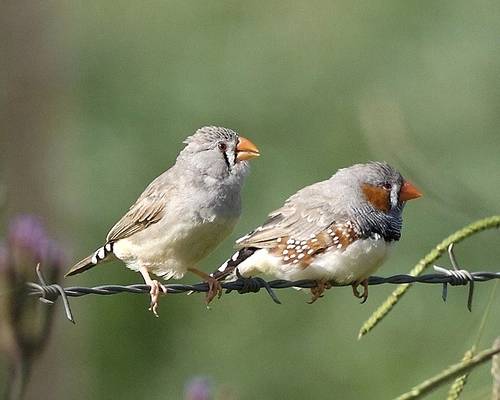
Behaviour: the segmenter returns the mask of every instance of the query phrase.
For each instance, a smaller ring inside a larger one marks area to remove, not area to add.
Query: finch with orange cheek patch
[[[332,281],[341,284],[351,284],[355,296],[365,302],[368,296],[368,277],[378,269],[387,257],[390,246],[401,238],[402,212],[407,201],[421,196],[420,192],[395,169],[385,162],[370,162],[365,164],[358,164],[338,170],[330,179],[305,187],[289,198],[282,207],[271,213],[263,224],[237,241],[238,251],[211,275],[220,280],[233,278],[237,269],[242,276],[247,277],[263,273],[279,279],[294,280],[311,279],[317,281],[317,286],[312,289],[312,303],[320,297]],[[358,289],[361,284],[363,288],[361,294]]]

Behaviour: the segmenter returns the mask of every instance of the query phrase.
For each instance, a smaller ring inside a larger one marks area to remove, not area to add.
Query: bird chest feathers
[[[133,236],[119,241],[115,245],[115,255],[126,263],[128,267],[135,270],[140,265],[148,267],[152,272],[160,275],[171,274],[178,277],[182,276],[188,268],[193,267],[212,250],[231,232],[236,222],[236,218],[229,219],[195,213],[190,215],[175,216],[175,225],[168,216],[160,222]]]

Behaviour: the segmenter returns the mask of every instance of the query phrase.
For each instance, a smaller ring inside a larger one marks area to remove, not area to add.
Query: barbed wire
[[[417,276],[402,274],[395,275],[388,277],[371,276],[368,280],[368,285],[394,284],[411,284],[415,283],[426,284],[442,284],[442,299],[446,302],[448,291],[448,286],[469,285],[467,307],[471,312],[474,289],[474,282],[483,282],[495,279],[500,279],[500,272],[471,272],[458,268],[454,259],[452,259],[453,270],[435,265],[436,273]],[[40,301],[51,304],[61,297],[67,318],[75,324],[68,297],[79,297],[92,294],[97,295],[112,295],[120,293],[131,293],[142,294],[150,292],[150,286],[143,284],[125,285],[104,285],[93,287],[82,287],[76,286],[64,288],[57,284],[48,284],[45,279],[38,265],[37,268],[39,283],[28,282],[29,295],[38,296]],[[317,286],[317,281],[311,280],[300,280],[296,281],[278,280],[267,281],[259,277],[246,278],[239,275],[235,281],[221,282],[222,289],[227,293],[236,292],[240,294],[256,293],[264,288],[275,303],[282,304],[273,290],[291,288],[313,288]],[[205,292],[209,291],[209,285],[205,282],[193,284],[166,284],[167,293],[174,294],[196,292]],[[332,281],[331,285],[337,287],[350,286],[350,283],[340,284]]]

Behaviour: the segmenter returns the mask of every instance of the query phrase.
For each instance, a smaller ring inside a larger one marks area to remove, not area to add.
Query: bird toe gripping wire
[[[449,269],[445,268],[435,265],[434,270],[443,274],[451,278],[449,282],[443,282],[442,296],[443,302],[447,300],[448,287],[448,283],[453,286],[460,285],[469,285],[468,298],[467,303],[467,307],[470,312],[472,311],[472,305],[474,290],[474,276],[468,271],[464,269],[460,269],[457,262],[453,251],[454,245],[452,242],[448,247],[448,253],[450,261],[452,265],[453,269]]]

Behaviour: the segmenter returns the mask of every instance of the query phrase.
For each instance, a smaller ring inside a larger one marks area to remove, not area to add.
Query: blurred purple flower
[[[11,259],[13,266],[26,263],[40,263],[44,266],[57,269],[64,267],[64,255],[56,242],[49,238],[45,228],[40,218],[30,215],[21,215],[16,217],[10,222],[7,237],[7,242]]]
[[[213,398],[212,393],[212,385],[210,379],[203,377],[194,377],[187,383],[185,391],[185,397],[184,395],[185,400],[210,400]]]
[[[54,240],[50,238],[42,222],[38,217],[29,215],[20,215],[12,219],[8,228],[6,241],[0,244],[0,290],[6,294],[0,298],[0,313],[2,320],[0,327],[0,348],[9,356],[11,376],[8,392],[12,394],[11,398],[20,398],[24,390],[32,364],[37,355],[42,351],[48,338],[52,324],[54,307],[39,307],[35,298],[27,296],[25,287],[27,281],[37,281],[35,269],[39,262],[49,283],[56,282],[61,278],[63,269],[65,265],[65,257],[61,248]]]
[[[46,241],[47,241],[45,229],[39,217],[28,215],[21,215],[16,217],[10,222],[7,236],[7,240],[10,247],[28,250],[40,257]]]

